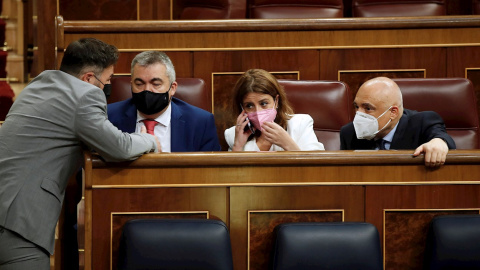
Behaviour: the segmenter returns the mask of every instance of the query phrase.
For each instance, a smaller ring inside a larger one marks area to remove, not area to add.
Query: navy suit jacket
[[[216,131],[216,127],[213,115],[210,113],[173,97],[170,106],[172,106],[171,127],[171,152],[184,152],[207,151],[220,151],[221,149]],[[134,133],[136,128],[137,110],[131,99],[109,104],[107,108],[108,118],[113,124],[123,132]]]
[[[391,143],[390,149],[415,149],[424,143],[428,142],[434,138],[440,138],[445,141],[450,149],[455,149],[456,147],[454,140],[447,134],[443,120],[438,114],[432,111],[417,112],[412,110],[405,109],[399,122]],[[341,146],[341,150],[362,150],[375,149],[376,147],[375,140],[357,139],[353,123],[349,123],[341,128],[340,134]]]

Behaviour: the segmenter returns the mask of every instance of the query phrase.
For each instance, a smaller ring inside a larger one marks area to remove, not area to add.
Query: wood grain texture
[[[142,212],[136,213],[112,213],[111,232],[111,269],[118,269],[117,265],[119,258],[118,254],[120,246],[121,237],[125,223],[131,220],[140,219],[179,219],[183,218],[194,219],[208,219],[208,211],[194,213],[186,211],[181,211],[177,212],[171,212],[143,213]]]
[[[343,210],[305,211],[298,210],[288,211],[273,211],[249,211],[248,222],[249,223],[248,238],[249,245],[248,246],[248,264],[250,270],[258,270],[269,269],[269,264],[272,259],[271,255],[273,250],[275,237],[274,230],[276,226],[283,223],[302,222],[343,222]]]
[[[411,265],[418,268],[419,240],[424,234],[423,230],[425,222],[409,227],[409,220],[416,220],[414,215],[392,215],[385,221],[385,213],[400,210],[426,212],[469,210],[477,211],[480,207],[480,150],[454,150],[448,154],[446,165],[438,169],[428,169],[423,164],[423,158],[411,158],[411,151],[363,151],[255,153],[189,153],[147,154],[135,161],[126,163],[106,163],[87,152],[85,160],[85,270],[95,264],[95,269],[109,269],[110,238],[112,213],[138,212],[142,213],[208,211],[210,218],[217,218],[226,222],[230,232],[235,269],[262,268],[268,263],[271,230],[275,224],[288,221],[337,220],[341,212],[345,221],[363,221],[372,223],[378,228],[383,244],[405,231],[411,231],[413,236],[401,239],[405,250],[416,250],[414,255],[406,254],[391,246],[384,248],[391,270],[400,265]],[[321,215],[314,218],[314,212],[333,212],[336,217]],[[249,250],[249,239],[253,250]]]
[[[423,28],[427,29],[450,28],[458,28],[477,27],[480,20],[477,16],[431,16],[427,17],[395,17],[361,18],[346,18],[296,19],[280,19],[216,20],[163,21],[161,22],[153,21],[145,21],[140,24],[134,25],[128,22],[118,21],[89,21],[81,22],[73,20],[69,22],[67,27],[69,32],[84,32],[88,31],[95,32],[188,32],[196,31],[198,32],[235,31],[295,31],[332,30],[349,30],[364,29],[368,30],[377,29],[404,29]]]
[[[366,186],[365,214],[366,222],[370,222],[378,228],[384,248],[385,269],[422,269],[418,259],[423,254],[424,244],[418,246],[423,241],[425,226],[434,215],[444,212],[461,214],[466,211],[466,213],[479,213],[480,205],[480,186],[476,185],[417,185],[413,186]],[[401,239],[395,239],[403,232],[409,232]],[[401,243],[402,247],[396,247],[396,242]],[[454,179],[455,175],[450,175]]]
[[[372,48],[356,49],[334,50],[323,50],[320,52],[321,62],[330,64],[331,69],[322,69],[321,77],[330,78],[334,80],[339,80],[344,73],[351,71],[356,71],[360,72],[365,71],[383,71],[388,72],[392,71],[411,70],[426,70],[426,77],[431,77],[433,78],[446,76],[445,69],[446,61],[445,56],[446,52],[445,48],[435,47],[427,48]],[[429,57],[418,57],[425,54],[429,54]],[[355,85],[351,85],[352,90],[356,90]]]
[[[234,264],[241,269],[247,269],[248,261],[244,258],[248,258],[249,254],[255,256],[252,260],[253,265],[265,265],[267,259],[259,257],[269,257],[270,245],[271,239],[268,234],[275,224],[291,220],[306,221],[312,219],[319,220],[332,220],[336,221],[343,219],[339,212],[343,211],[344,221],[363,221],[363,187],[348,187],[328,186],[322,187],[310,186],[308,187],[231,187],[230,226],[231,238],[236,248],[232,249]],[[269,217],[262,216],[267,219],[268,225],[262,230],[268,235],[265,235],[265,242],[260,242],[250,239],[252,245],[254,245],[254,250],[249,250],[248,237],[259,233],[260,228],[247,224],[251,222],[259,222],[259,220],[250,220],[255,216],[261,215],[262,211],[273,214]],[[266,253],[254,254],[255,247],[264,247]],[[295,211],[306,211],[311,209],[312,213],[298,213],[294,215]],[[323,214],[312,216],[315,211],[324,212]],[[283,215],[280,211],[287,211]],[[250,219],[248,214],[251,210]]]
[[[170,4],[177,1],[165,0],[137,0],[139,3],[139,10],[137,18],[139,20],[170,20],[171,18],[170,10],[171,8]]]
[[[477,60],[480,58],[480,47],[466,47],[464,48],[448,48],[447,53],[447,62],[452,64],[447,66],[447,71],[448,77],[465,77],[471,80],[474,87],[475,93],[477,100],[477,109],[480,116],[480,61]]]
[[[172,61],[175,67],[176,77],[189,78],[193,77],[193,68],[192,63],[193,53],[189,52],[167,52],[167,54]],[[135,52],[121,52],[117,63],[115,66],[115,74],[131,74],[131,63],[134,58],[137,54],[142,51],[137,51]]]
[[[153,20],[145,21],[77,21],[67,20],[59,26],[57,53],[58,64],[65,48],[72,41],[86,36],[98,38],[108,43],[116,45],[121,50],[121,56],[116,68],[117,73],[125,73],[130,71],[130,62],[134,55],[144,50],[155,50],[166,51],[171,57],[179,76],[202,78],[205,82],[205,87],[211,91],[213,104],[215,96],[227,95],[232,88],[227,85],[214,86],[213,74],[243,72],[251,68],[261,68],[272,72],[279,71],[298,71],[300,80],[345,80],[352,90],[352,97],[360,84],[370,76],[381,74],[393,77],[405,77],[420,76],[420,69],[426,78],[465,77],[465,68],[477,67],[480,62],[480,22],[479,16],[444,16],[440,17],[307,19],[273,20],[244,20],[166,21]],[[217,131],[222,139],[226,123],[217,119]],[[357,72],[362,75],[355,78],[345,78],[345,72]],[[215,116],[223,119],[223,114]],[[363,73],[371,70],[371,74]]]
[[[479,214],[479,210],[467,210],[457,209],[459,210],[447,211],[424,210],[402,211],[403,210],[396,211],[386,210],[384,223],[385,225],[384,239],[385,243],[385,269],[412,270],[416,269],[420,270],[423,269],[423,259],[425,251],[428,228],[431,221],[435,216],[442,215],[456,215],[467,214],[465,215]]]
[[[480,62],[480,35],[479,18],[475,16],[446,16],[440,17],[311,19],[282,20],[162,21],[155,20],[145,21],[77,21],[67,20],[59,24],[57,54],[57,60],[59,64],[65,48],[72,41],[86,36],[98,38],[108,43],[116,45],[122,53],[115,72],[122,73],[129,72],[131,60],[135,54],[147,50],[155,50],[166,51],[171,58],[180,77],[194,77],[204,79],[206,89],[211,89],[212,103],[216,102],[214,92],[217,97],[227,96],[231,88],[229,84],[214,86],[213,74],[243,72],[251,68],[261,68],[272,72],[279,71],[298,71],[300,80],[344,80],[351,87],[353,97],[359,85],[370,76],[385,75],[392,77],[413,77],[420,76],[419,70],[423,70],[423,76],[429,78],[456,77],[465,77],[465,68],[477,67]],[[222,139],[224,128],[229,125],[223,121],[223,111],[217,118],[217,131],[225,149],[225,144]],[[362,75],[354,78],[345,78],[345,72],[357,72]],[[370,75],[363,71],[371,71]],[[475,83],[475,89],[480,87]]]
[[[209,218],[220,219],[228,225],[227,194],[226,188],[160,188],[156,189],[102,189],[93,191],[93,206],[92,217],[94,230],[92,236],[96,243],[92,248],[92,264],[97,269],[110,269],[110,245],[113,231],[117,238],[119,227],[113,227],[111,218],[130,213],[135,213],[138,215],[153,215],[156,217],[166,215],[170,218],[182,218],[185,216],[200,215],[191,213],[193,211],[206,212],[209,214]],[[115,220],[117,225],[121,221]],[[199,214],[205,217],[205,214]]]
[[[80,1],[62,0],[58,0],[59,4],[59,13],[67,20],[137,20],[137,0],[124,0],[120,1],[110,0],[88,0]],[[142,0],[146,5],[146,1]]]

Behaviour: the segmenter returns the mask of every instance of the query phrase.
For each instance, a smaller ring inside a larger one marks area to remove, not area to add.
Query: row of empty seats
[[[203,1],[185,0],[178,3],[180,11],[179,19],[185,20],[208,19],[238,19],[242,18],[263,19],[296,18],[337,18],[344,17],[344,8],[346,3],[351,4],[353,17],[379,17],[402,16],[438,16],[447,15],[447,0],[355,0],[351,1],[335,0],[209,0]],[[472,14],[480,14],[480,0],[472,0]]]
[[[440,114],[445,122],[447,131],[455,141],[458,149],[478,149],[480,145],[479,121],[476,97],[472,83],[466,78],[404,78],[395,80],[401,89],[405,108],[421,111],[434,111]],[[324,144],[326,150],[340,150],[339,130],[342,126],[352,121],[354,116],[352,95],[349,88],[344,82],[319,80],[311,81],[304,81],[280,80],[294,109],[295,113],[305,113],[311,115],[314,120],[314,129],[318,139]],[[209,97],[204,81],[198,78],[177,78],[178,86],[175,96],[193,105],[212,112],[212,101]],[[112,93],[107,102],[111,103],[126,99],[131,97],[130,76],[115,76],[112,80]]]
[[[222,221],[205,219],[141,219],[128,221],[124,226],[119,251],[118,269],[164,269],[229,270],[233,269],[232,254],[228,228]],[[311,270],[334,269],[338,270],[365,269],[374,270],[383,268],[382,250],[377,228],[370,223],[358,222],[329,222],[319,223],[312,222],[308,223],[286,223],[276,226],[273,233],[275,238],[271,260],[271,270]],[[480,215],[445,215],[433,218],[428,234],[424,259],[424,269],[480,269]]]

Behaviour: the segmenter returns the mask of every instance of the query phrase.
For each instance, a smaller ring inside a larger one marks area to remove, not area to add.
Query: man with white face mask
[[[455,149],[455,141],[447,134],[443,120],[437,113],[431,111],[417,112],[403,108],[402,95],[398,86],[393,80],[385,77],[379,77],[367,81],[360,87],[355,98],[354,103],[356,114],[353,122],[343,126],[340,132],[341,150],[390,149],[415,149],[413,155],[417,156],[424,152],[426,166],[434,167],[443,165],[449,149]]]

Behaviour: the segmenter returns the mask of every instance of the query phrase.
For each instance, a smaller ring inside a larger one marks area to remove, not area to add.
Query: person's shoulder
[[[213,114],[205,110],[190,104],[184,101],[174,97],[172,99],[172,103],[179,108],[182,112],[190,114],[195,114],[196,117],[201,116],[209,116]]]
[[[411,119],[426,119],[437,118],[441,118],[439,114],[437,112],[431,111],[418,111],[406,109],[404,109],[404,115]]]
[[[61,87],[67,85],[75,85],[76,88],[83,88],[85,82],[69,74],[59,70],[45,70],[39,74],[29,83],[27,87],[36,85],[41,84],[52,85],[50,86]],[[94,86],[89,84],[87,85]]]
[[[308,114],[293,114],[290,119],[290,120],[299,121],[313,121],[313,118]]]
[[[46,71],[45,71],[40,74],[44,79],[48,77],[52,80],[54,80],[58,83],[62,83],[74,85],[75,87],[76,92],[78,88],[83,90],[88,89],[101,89],[76,77],[72,75],[62,71],[58,70],[48,70]]]
[[[28,84],[25,90],[30,91],[30,90],[35,91],[39,89],[50,89],[52,94],[54,92],[58,94],[68,95],[72,97],[77,100],[84,99],[82,98],[93,100],[99,100],[102,98],[99,96],[104,96],[103,91],[99,88],[89,83],[83,81],[76,77],[62,71],[58,70],[45,70],[37,76]]]
[[[130,101],[133,100],[130,98],[125,100],[124,100],[108,104],[107,107],[110,110],[114,110],[123,108],[128,107],[134,104]]]
[[[354,132],[354,129],[353,122],[350,122],[344,125],[340,128],[340,133],[342,134],[346,133],[350,133]]]
[[[290,119],[287,121],[287,125],[290,129],[295,127],[300,128],[304,128],[310,125],[313,125],[313,119],[310,115],[306,114],[292,114],[294,115],[290,115]]]
[[[233,127],[227,128],[224,132],[225,136],[233,134],[234,136],[235,130],[235,126],[231,126]]]

